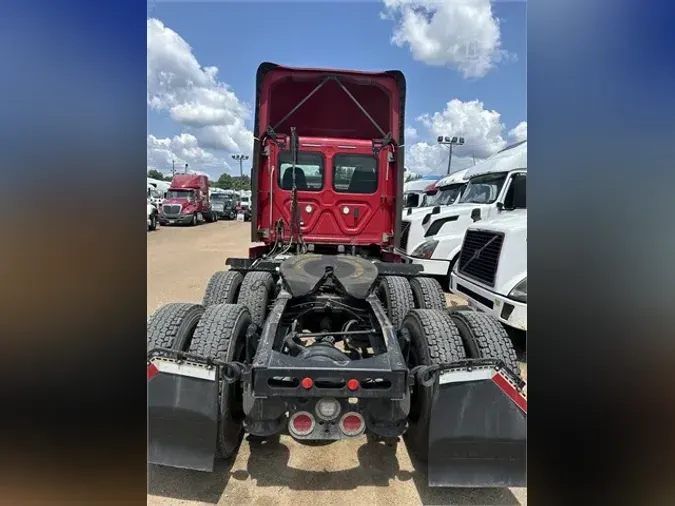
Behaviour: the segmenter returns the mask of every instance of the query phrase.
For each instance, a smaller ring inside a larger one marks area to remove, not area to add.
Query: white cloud
[[[443,111],[421,115],[415,120],[422,125],[425,135],[421,135],[421,141],[414,144],[409,144],[406,150],[405,165],[412,171],[423,174],[446,174],[449,148],[436,142],[437,136],[456,136],[465,138],[465,145],[453,147],[452,171],[467,167],[488,157],[507,146],[511,142],[521,140],[518,136],[526,133],[526,122],[522,122],[508,133],[499,112],[485,109],[484,104],[477,100],[463,102],[457,99],[449,100]]]
[[[207,173],[212,177],[216,177],[230,167],[224,159],[213,153],[200,147],[197,140],[192,134],[183,133],[172,138],[158,138],[153,135],[147,135],[147,165],[149,169],[154,168],[166,174],[170,173],[172,162],[175,162],[176,171],[183,171],[185,163],[188,163],[188,169],[200,173]]]
[[[413,127],[407,126],[405,129],[405,136],[406,142],[411,142],[417,139],[418,138],[418,134],[417,129]]]
[[[251,154],[254,135],[245,125],[251,117],[251,112],[247,105],[240,101],[232,89],[218,78],[219,68],[212,66],[203,67],[196,58],[189,44],[179,35],[157,19],[147,19],[147,100],[150,108],[157,111],[164,111],[186,131],[173,139],[158,139],[150,134],[148,138],[148,160],[166,161],[167,150],[171,151],[171,156],[177,156],[208,170],[216,171],[216,165],[222,172],[230,153],[237,152]],[[189,138],[189,148],[186,143]]]
[[[417,118],[429,131],[434,136],[456,136],[465,138],[466,147],[456,146],[457,151],[466,150],[470,146],[473,153],[479,158],[485,158],[506,146],[506,142],[502,135],[505,127],[501,120],[501,116],[497,111],[485,109],[483,103],[477,100],[463,102],[457,99],[453,99],[446,104],[446,108],[442,111],[431,114],[425,114]]]
[[[449,152],[449,147],[434,143],[420,142],[407,147],[405,154],[405,165],[412,172],[424,175],[434,174],[443,175],[447,173],[447,168]],[[451,168],[453,172],[467,167],[473,165],[473,159],[471,155],[461,154],[453,151],[452,163]]]
[[[400,47],[408,46],[413,59],[435,66],[455,67],[465,78],[479,78],[484,76],[499,63],[510,57],[515,57],[502,49],[499,21],[493,12],[490,0],[383,0],[385,11],[380,17],[394,22],[392,43]]]
[[[522,121],[515,127],[509,131],[509,137],[512,141],[517,142],[522,141],[527,139],[527,121]]]

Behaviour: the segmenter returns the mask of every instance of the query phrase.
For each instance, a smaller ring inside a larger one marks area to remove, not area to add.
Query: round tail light
[[[317,402],[316,407],[316,412],[317,416],[323,420],[328,421],[332,420],[338,417],[341,409],[340,404],[336,399],[332,398],[322,398]]]
[[[313,431],[315,424],[314,417],[310,413],[306,412],[296,412],[291,418],[289,422],[289,429],[292,434],[299,436],[305,436],[309,434]]]
[[[351,437],[361,435],[365,430],[365,422],[363,418],[359,413],[353,412],[346,412],[342,417],[340,421],[339,426],[340,430],[346,435]]]

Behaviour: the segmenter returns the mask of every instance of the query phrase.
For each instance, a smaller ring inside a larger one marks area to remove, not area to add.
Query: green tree
[[[211,185],[223,189],[232,189],[233,185],[232,176],[226,173],[220,175],[217,181]]]
[[[233,186],[235,190],[251,190],[251,184],[250,177],[246,175],[242,177],[232,177],[233,182]]]
[[[166,176],[159,171],[155,169],[149,169],[147,173],[147,177],[163,181],[166,180],[170,180],[170,177],[167,178]]]

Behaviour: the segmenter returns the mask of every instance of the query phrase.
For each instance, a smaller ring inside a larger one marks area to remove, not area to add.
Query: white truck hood
[[[486,220],[477,222],[468,227],[469,230],[483,230],[493,232],[500,232],[504,234],[504,238],[495,279],[494,287],[490,287],[476,280],[471,281],[475,283],[497,293],[507,296],[514,287],[527,276],[527,209],[504,211],[503,215]]]
[[[425,206],[423,207],[413,208],[409,215],[408,212],[408,208],[404,209],[402,215],[402,219],[408,221],[414,220],[416,217],[423,216],[429,213],[434,208],[431,206]]]
[[[469,227],[472,229],[487,229],[504,232],[515,232],[523,230],[527,230],[527,209],[518,209],[511,211],[503,211],[503,214],[495,217],[477,222]]]
[[[456,220],[446,222],[442,228],[443,235],[450,234],[454,235],[459,234],[463,237],[464,232],[469,225],[473,223],[471,218],[471,214],[474,209],[486,209],[490,206],[486,204],[467,203],[463,204],[454,204],[447,206],[442,206],[439,213],[431,215],[430,219],[424,225],[422,222],[425,216],[430,213],[432,208],[429,208],[426,212],[408,217],[404,217],[404,220],[411,221],[406,252],[409,254],[421,243],[431,239],[439,239],[438,234],[428,237],[424,237],[433,222],[441,219],[458,217]]]

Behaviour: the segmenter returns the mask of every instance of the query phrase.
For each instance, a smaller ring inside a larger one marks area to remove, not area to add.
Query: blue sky
[[[170,172],[170,158],[214,177],[235,167],[230,157],[233,151],[249,152],[257,65],[263,61],[299,66],[376,70],[399,69],[406,74],[408,89],[406,112],[409,135],[407,139],[407,165],[418,173],[443,173],[447,163],[447,149],[435,144],[436,133],[444,132],[465,136],[467,146],[453,156],[453,169],[458,169],[526,136],[526,48],[526,3],[517,1],[491,3],[487,0],[450,0],[438,5],[426,0],[412,0],[412,7],[399,0],[351,2],[158,2],[149,11],[148,95],[156,98],[148,104],[148,166]],[[172,89],[182,72],[202,80],[201,93]],[[218,67],[212,79],[206,67]],[[212,90],[219,90],[219,98],[214,100]]]

